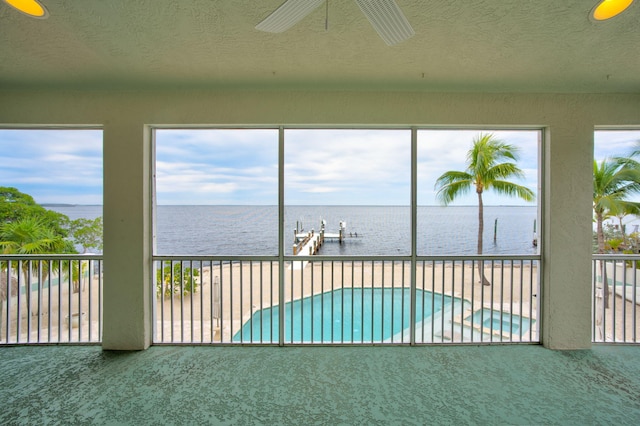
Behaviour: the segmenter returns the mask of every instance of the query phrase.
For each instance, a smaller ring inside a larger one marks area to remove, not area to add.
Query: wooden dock
[[[300,255],[304,256],[317,254],[320,247],[324,241],[324,232],[322,229],[318,234],[313,230],[309,232],[304,234],[296,234],[296,241],[293,246],[293,255]]]
[[[311,256],[317,254],[324,241],[324,229],[317,233],[313,230],[307,233],[296,233],[295,236],[296,240],[293,246],[293,256]],[[291,267],[295,270],[303,269],[307,265],[308,261],[303,261],[297,262],[292,262]]]
[[[329,233],[325,232],[325,222],[321,221],[321,228],[319,232],[312,230],[308,232],[301,232],[297,229],[294,230],[294,235],[293,256],[309,256],[316,255],[326,239],[337,240],[342,243],[345,237],[346,222],[340,221],[339,233]],[[301,261],[299,262],[292,262],[292,267],[294,270],[299,269],[303,269],[309,261]]]

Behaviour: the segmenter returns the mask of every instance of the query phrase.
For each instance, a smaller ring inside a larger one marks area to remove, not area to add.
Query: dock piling
[[[494,243],[496,242],[497,238],[497,230],[498,220],[496,217],[494,224]]]

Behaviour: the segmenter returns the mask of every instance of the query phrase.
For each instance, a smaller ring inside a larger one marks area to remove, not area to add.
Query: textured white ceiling
[[[416,33],[415,37],[390,48],[379,38],[353,0],[329,0],[329,29],[325,32],[325,8],[321,7],[284,34],[271,34],[253,28],[284,0],[42,0],[50,12],[48,20],[27,18],[0,1],[0,87],[157,88],[203,87],[210,88],[398,90],[476,92],[640,92],[640,1],[635,2],[626,13],[609,21],[596,24],[587,17],[596,0],[397,0]]]

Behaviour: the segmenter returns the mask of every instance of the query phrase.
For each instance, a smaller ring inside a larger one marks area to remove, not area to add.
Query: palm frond
[[[469,175],[468,173],[456,171],[451,171],[445,173],[437,179],[435,186],[437,190],[436,197],[440,202],[446,205],[453,201],[457,196],[465,194],[469,192],[473,185],[473,176]]]
[[[517,166],[518,154],[518,148],[495,138],[493,134],[480,134],[473,141],[471,149],[467,153],[467,167],[465,171],[447,171],[437,179],[435,187],[438,191],[436,195],[440,202],[446,205],[452,201],[458,196],[468,193],[474,185],[479,193],[493,188],[500,194],[511,196],[516,196],[529,201],[534,199],[534,192],[525,187],[507,181],[507,179],[524,177],[524,172]]]
[[[534,192],[530,189],[524,186],[516,184],[512,182],[496,180],[497,181],[493,181],[491,187],[498,193],[512,197],[517,197],[522,199],[526,201],[532,201],[536,198]]]
[[[594,159],[593,180],[593,208],[595,213],[603,217],[615,216],[621,214],[631,214],[635,212],[640,212],[640,204],[629,200],[628,197],[634,194],[640,193],[640,163],[632,159],[626,159],[619,157],[608,157],[598,162]]]
[[[523,178],[524,174],[522,170],[514,163],[501,163],[495,165],[489,169],[485,173],[485,182],[489,183],[495,180],[498,180],[515,177],[516,178]]]

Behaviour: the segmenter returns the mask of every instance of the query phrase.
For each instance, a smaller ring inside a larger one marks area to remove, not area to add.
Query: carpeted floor
[[[99,346],[0,347],[0,424],[164,424],[185,425],[208,424],[289,424],[296,425],[319,424],[333,425],[344,424],[528,424],[601,424],[630,425],[640,424],[640,346],[598,346],[588,351],[551,351],[538,346],[504,346],[352,347],[192,347],[158,346],[139,352],[103,352]]]

